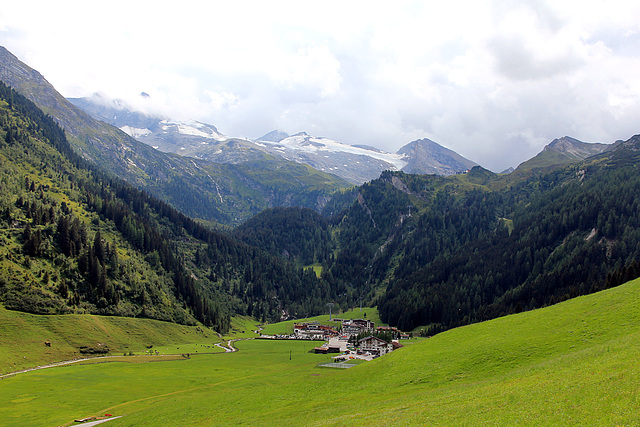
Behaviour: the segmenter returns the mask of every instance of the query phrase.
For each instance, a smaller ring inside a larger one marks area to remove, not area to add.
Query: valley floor
[[[310,353],[316,343],[295,341],[251,340],[234,343],[240,351],[232,353],[198,354],[181,361],[138,364],[118,363],[67,366],[30,372],[3,380],[0,389],[0,416],[6,425],[73,425],[72,420],[79,416],[107,413],[126,416],[109,422],[109,427],[141,425],[346,425],[636,425],[640,422],[640,323],[640,279],[622,286],[546,308],[452,330],[421,341],[413,340],[405,347],[386,356],[350,369],[319,368],[329,357]]]

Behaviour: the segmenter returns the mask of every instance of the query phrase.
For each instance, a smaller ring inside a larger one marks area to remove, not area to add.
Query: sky
[[[228,136],[255,139],[277,128],[291,134],[302,132],[350,144],[367,144],[392,153],[415,139],[428,138],[496,172],[515,166],[539,153],[553,139],[567,135],[585,142],[613,142],[640,133],[640,1],[513,1],[505,0],[391,1],[190,1],[125,1],[95,2],[63,1],[14,1],[0,7],[0,44],[41,74],[65,97],[83,97],[98,93],[107,98],[121,99],[136,109],[174,119],[190,119],[212,124]]]

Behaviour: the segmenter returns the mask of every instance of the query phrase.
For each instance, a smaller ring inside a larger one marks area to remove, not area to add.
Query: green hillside
[[[246,425],[482,425],[635,425],[640,422],[638,392],[640,337],[640,279],[621,286],[541,309],[447,331],[432,338],[413,341],[398,351],[348,370],[335,370],[317,367],[327,356],[308,353],[314,343],[304,342],[257,340],[236,343],[239,353],[199,355],[181,361],[140,364],[113,363],[55,368],[23,374],[2,380],[0,417],[5,425],[69,425],[75,417],[108,413],[125,417],[110,422],[112,426],[161,424],[202,426],[223,424]]]
[[[229,328],[231,315],[248,315],[265,320],[279,319],[283,310],[303,317],[322,313],[333,291],[313,273],[206,228],[150,195],[109,174],[77,155],[56,123],[27,99],[0,83],[0,253],[0,300],[7,308],[41,314],[86,313],[151,318],[186,324],[202,323],[223,332]]]
[[[204,344],[211,346],[220,340],[214,330],[200,326],[189,326],[149,319],[141,319],[87,315],[37,315],[7,310],[0,305],[0,361],[0,375],[20,370],[73,359],[102,355],[142,354],[147,352],[151,348],[155,349],[172,344]],[[90,354],[92,349],[96,351],[109,350],[103,354]]]

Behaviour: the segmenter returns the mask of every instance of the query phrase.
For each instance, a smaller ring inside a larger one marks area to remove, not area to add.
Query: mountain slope
[[[30,101],[0,83],[0,255],[0,300],[7,308],[37,313],[89,313],[143,317],[190,324],[197,321],[221,331],[228,329],[231,314],[249,314],[266,321],[280,318],[283,311],[303,316],[323,312],[324,302],[336,293],[313,273],[206,228],[150,195],[109,174],[77,155],[68,142],[62,129]]]
[[[162,251],[163,268],[175,270],[175,280],[184,280],[184,270],[168,247],[168,241],[160,237],[161,231],[150,215],[144,219],[122,199],[122,195],[135,196],[137,191],[105,176],[73,152],[60,128],[31,103],[2,84],[0,88],[1,109],[0,154],[3,161],[0,171],[2,178],[2,217],[1,226],[3,238],[0,298],[8,308],[39,313],[89,312],[149,317],[183,323],[192,323],[197,320],[222,328],[223,322],[213,301],[205,297],[191,284],[189,289],[177,289],[170,275],[153,265],[153,261],[139,250],[144,246]],[[209,312],[207,320],[202,312],[196,313],[181,304],[186,297],[197,301]],[[137,204],[144,205],[144,199],[138,195]]]
[[[92,161],[114,174],[168,202],[190,216],[225,224],[236,224],[265,208],[283,204],[287,206],[304,201],[305,207],[320,209],[330,193],[349,184],[331,175],[314,173],[302,165],[290,164],[282,160],[276,163],[272,174],[266,176],[262,171],[263,165],[259,164],[254,171],[247,162],[241,168],[227,164],[215,164],[201,160],[163,153],[132,138],[117,128],[94,119],[64,99],[41,75],[24,64],[4,48],[0,47],[0,79],[24,94],[54,118],[65,130],[72,145],[83,157]]]
[[[421,174],[454,175],[469,170],[477,164],[446,148],[428,139],[422,139],[411,142],[400,149],[397,153],[404,155],[408,162],[401,170],[406,173]]]
[[[404,245],[404,253],[379,304],[381,319],[406,329],[422,324],[447,327],[490,318],[525,309],[531,309],[594,291],[606,285],[608,274],[640,261],[640,234],[633,231],[640,225],[640,201],[637,197],[640,181],[636,172],[640,161],[636,136],[626,142],[627,152],[619,148],[595,159],[528,178],[519,184],[504,190],[489,192],[473,190],[448,202],[447,213],[434,211],[417,218],[416,230]],[[461,214],[459,224],[452,219]]]
[[[520,164],[516,169],[517,173],[534,169],[547,168],[551,166],[560,166],[580,161],[592,156],[599,154],[612,148],[611,145],[598,143],[586,143],[570,137],[566,136],[554,140],[550,143],[538,154],[534,157]]]

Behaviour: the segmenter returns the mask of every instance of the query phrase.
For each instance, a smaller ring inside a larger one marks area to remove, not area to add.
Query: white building
[[[358,350],[364,353],[368,352],[369,353],[381,356],[393,350],[392,344],[388,343],[383,340],[373,336],[369,336],[358,341]]]

